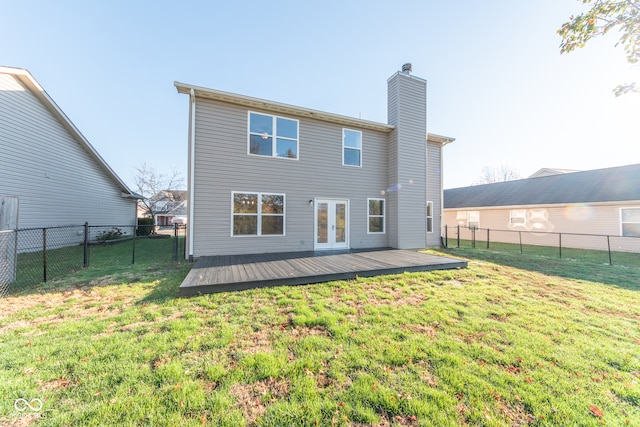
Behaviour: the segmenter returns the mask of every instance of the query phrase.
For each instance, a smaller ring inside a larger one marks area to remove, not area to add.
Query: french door
[[[317,199],[315,205],[315,239],[314,248],[318,250],[345,249],[349,247],[349,243],[348,239],[349,233],[349,211],[349,200],[321,199]]]

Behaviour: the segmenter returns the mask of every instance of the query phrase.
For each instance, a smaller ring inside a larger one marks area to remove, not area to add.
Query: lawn
[[[147,259],[127,268],[93,266],[59,282],[13,294],[0,300],[0,425],[104,426],[109,425],[154,426],[249,425],[272,426],[308,425],[445,426],[559,426],[640,425],[640,267],[592,263],[482,250],[453,249],[436,253],[471,259],[468,269],[387,276],[294,287],[280,287],[179,299],[177,287],[190,268],[187,263]],[[15,404],[20,397],[33,405],[34,409]]]

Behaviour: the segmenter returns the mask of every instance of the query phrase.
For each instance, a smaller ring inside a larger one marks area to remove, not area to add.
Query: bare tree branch
[[[496,167],[491,167],[487,166],[483,167],[481,175],[477,179],[473,181],[472,185],[479,185],[486,184],[509,181],[519,179],[521,178],[520,174],[516,171],[506,165],[503,165],[498,168]]]
[[[139,167],[135,167],[134,185],[137,193],[141,195],[140,205],[153,219],[154,225],[156,222],[156,216],[158,213],[170,210],[176,207],[184,198],[185,192],[180,190],[183,186],[184,181],[180,173],[174,169],[168,174],[163,174],[158,172],[153,168],[144,163]]]

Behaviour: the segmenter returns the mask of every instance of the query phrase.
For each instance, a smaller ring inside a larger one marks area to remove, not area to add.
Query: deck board
[[[381,275],[408,272],[463,268],[467,266],[467,261],[422,253],[417,251],[389,249],[378,249],[374,250],[354,250],[339,252],[311,252],[277,253],[200,257],[180,286],[179,291],[182,296],[231,291],[282,285],[298,285]]]

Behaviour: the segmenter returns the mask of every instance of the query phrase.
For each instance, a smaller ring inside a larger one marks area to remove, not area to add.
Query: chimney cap
[[[412,64],[410,63],[406,63],[402,65],[402,73],[409,75],[412,71]]]

